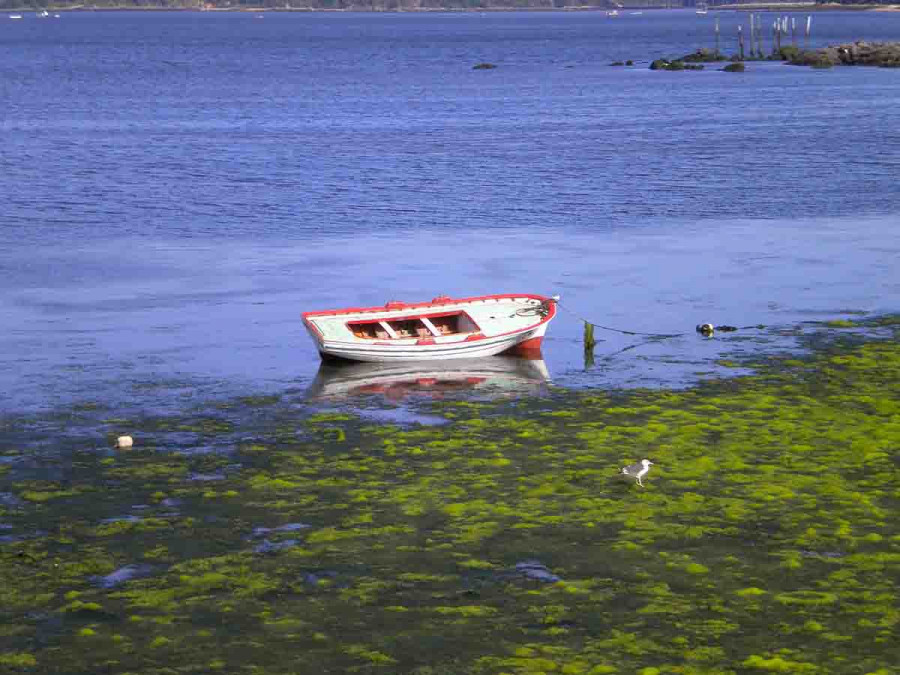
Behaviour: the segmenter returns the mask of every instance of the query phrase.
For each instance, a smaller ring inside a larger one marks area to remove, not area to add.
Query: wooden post
[[[805,47],[808,48],[809,44],[810,33],[811,25],[811,15],[808,15],[806,26],[805,37]]]
[[[793,17],[791,17],[791,36],[792,46],[796,46],[797,42],[796,37],[796,19]]]
[[[751,11],[750,16],[750,57],[752,60],[753,56],[753,14]]]
[[[718,15],[715,19],[715,46],[716,54],[719,55],[720,51],[720,31],[719,20]]]
[[[585,320],[583,335],[585,352],[590,351],[592,352],[596,344],[594,336],[593,325]]]
[[[757,51],[757,54],[760,59],[763,59],[762,38],[761,17],[757,14],[756,23]]]
[[[585,320],[584,325],[584,369],[587,370],[594,366],[594,348],[596,344],[593,333],[593,325]]]
[[[743,61],[744,59],[744,42],[743,38],[742,25],[739,25],[738,28],[739,38],[740,60]]]
[[[755,25],[754,28],[754,35],[756,39],[756,54],[758,58],[762,59],[763,57],[761,46],[761,15],[757,14],[754,20]],[[751,50],[753,49],[753,45],[751,45]]]

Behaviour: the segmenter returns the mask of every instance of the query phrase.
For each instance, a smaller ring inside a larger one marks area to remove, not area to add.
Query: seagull
[[[643,488],[642,477],[648,473],[650,466],[654,464],[647,459],[642,459],[640,462],[626,466],[621,470],[622,474],[636,478],[639,485]]]

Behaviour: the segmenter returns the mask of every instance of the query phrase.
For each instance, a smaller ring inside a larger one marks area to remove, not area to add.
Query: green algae
[[[895,606],[900,530],[893,515],[900,504],[900,346],[894,340],[825,343],[814,357],[756,364],[756,374],[679,391],[556,393],[549,399],[499,403],[438,402],[429,410],[454,421],[442,427],[412,428],[371,424],[344,412],[298,417],[285,398],[239,400],[219,410],[234,417],[193,416],[131,421],[135,435],[190,430],[203,445],[231,444],[234,430],[246,437],[227,457],[175,455],[149,448],[107,457],[84,449],[60,481],[15,481],[5,474],[0,489],[23,499],[2,518],[32,536],[0,547],[0,615],[13,629],[0,634],[0,656],[21,670],[52,662],[57,672],[91,672],[101,662],[116,672],[359,672],[586,673],[873,672],[889,670],[900,613]],[[656,463],[642,487],[618,479],[618,467],[646,456]],[[96,580],[137,562],[149,564],[150,574],[106,589]],[[138,504],[140,518],[120,518]],[[522,571],[544,567],[547,577]],[[215,474],[213,483],[191,478]]]

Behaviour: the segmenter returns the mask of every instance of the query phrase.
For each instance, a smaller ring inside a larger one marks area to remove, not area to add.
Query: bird
[[[643,488],[642,477],[648,473],[650,467],[654,463],[646,459],[642,459],[640,462],[632,464],[622,468],[621,473],[628,476],[636,478],[639,485]]]

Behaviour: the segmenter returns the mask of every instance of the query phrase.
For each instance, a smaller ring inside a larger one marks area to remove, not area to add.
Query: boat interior
[[[465,312],[459,311],[419,317],[402,317],[390,319],[378,320],[352,321],[347,323],[348,328],[357,338],[386,340],[390,339],[427,338],[467,334],[478,331],[479,327],[475,323]]]

